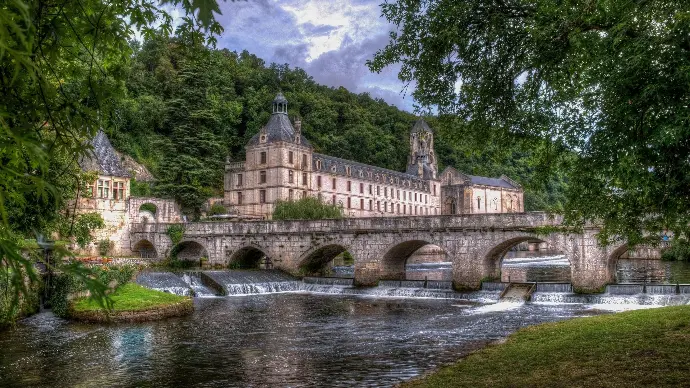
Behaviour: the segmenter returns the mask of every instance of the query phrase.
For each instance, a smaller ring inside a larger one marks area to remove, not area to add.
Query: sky
[[[403,92],[404,84],[396,78],[400,66],[390,66],[380,73],[372,73],[364,63],[388,43],[388,33],[395,27],[382,18],[380,4],[385,0],[283,0],[249,0],[245,1],[218,1],[223,15],[215,15],[225,30],[218,40],[217,47],[240,52],[245,49],[265,60],[267,64],[274,62],[302,68],[318,83],[334,87],[342,86],[355,93],[368,92],[373,98],[381,98],[391,104],[408,111],[413,111],[413,101],[409,89]]]

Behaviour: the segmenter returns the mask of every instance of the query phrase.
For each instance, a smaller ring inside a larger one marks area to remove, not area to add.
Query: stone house
[[[407,216],[476,213],[522,212],[523,192],[519,185],[506,177],[496,178],[477,177],[459,173],[454,169],[448,168],[439,176],[434,146],[434,132],[423,119],[419,119],[410,130],[410,151],[406,172],[400,172],[317,153],[301,131],[301,121],[291,122],[288,116],[288,102],[280,92],[272,103],[272,114],[268,122],[247,144],[245,162],[226,162],[224,185],[224,205],[245,218],[270,218],[276,202],[280,200],[294,200],[307,196],[317,197],[325,202],[340,205],[347,217]],[[480,198],[475,206],[474,197]]]

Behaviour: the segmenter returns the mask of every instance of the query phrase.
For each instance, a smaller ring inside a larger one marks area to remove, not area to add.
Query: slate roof
[[[423,118],[419,118],[414,124],[412,128],[411,127],[411,132],[417,132],[421,130],[427,131],[433,133],[435,132],[431,129],[431,128],[426,122]]]
[[[346,166],[351,167],[351,175],[353,178],[362,179],[381,184],[402,186],[404,181],[409,181],[413,184],[417,182],[419,190],[429,191],[428,182],[415,175],[410,174],[387,169],[323,154],[313,153],[312,166],[314,172],[334,173],[331,167],[336,166],[335,174],[340,175],[346,175]],[[375,174],[384,175],[399,179],[400,183],[391,182],[388,180],[384,182],[381,178],[378,182],[375,179]],[[316,169],[316,161],[321,159],[322,163],[321,169]],[[367,172],[372,172],[372,178],[368,177]],[[359,170],[364,172],[362,177],[359,176]]]
[[[120,177],[130,177],[130,175],[122,165],[121,160],[104,132],[100,129],[97,134],[89,143],[92,147],[92,151],[91,155],[82,158],[79,162],[80,167],[86,171],[97,171],[100,175]]]
[[[507,188],[512,189],[516,189],[519,187],[514,186],[509,182],[501,178],[492,178],[477,176],[469,175],[465,174],[469,177],[472,184],[499,187]]]
[[[273,113],[264,128],[267,136],[266,143],[279,142],[290,142],[294,143],[295,137],[295,131],[286,113]],[[258,145],[260,142],[260,136],[262,131],[261,131],[252,137],[248,143],[248,145]],[[311,148],[310,142],[301,134],[300,144]]]
[[[256,134],[252,137],[248,143],[248,145],[256,145],[260,144],[260,139],[261,133],[265,131],[267,138],[265,143],[280,142],[295,142],[295,131],[286,112],[274,112],[271,116],[267,124]],[[287,103],[287,99],[279,92],[272,103]],[[307,147],[311,147],[310,143],[304,136],[300,134],[300,144]]]

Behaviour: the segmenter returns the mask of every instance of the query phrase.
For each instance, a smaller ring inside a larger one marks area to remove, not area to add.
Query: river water
[[[296,293],[285,293],[214,298],[195,298],[195,313],[189,317],[139,324],[99,325],[70,323],[45,312],[29,318],[0,335],[0,387],[122,387],[149,386],[188,387],[284,387],[390,386],[449,362],[487,342],[502,338],[521,327],[578,316],[598,314],[585,305],[515,304],[470,305],[456,300],[383,298],[348,295],[323,295]]]

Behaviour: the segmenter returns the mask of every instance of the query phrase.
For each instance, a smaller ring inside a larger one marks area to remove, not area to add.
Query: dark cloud
[[[410,112],[413,108],[413,101],[409,93],[405,96],[399,92],[405,87],[397,78],[399,67],[388,68],[379,74],[371,73],[365,62],[388,43],[388,32],[392,27],[381,17],[380,0],[343,0],[343,15],[350,15],[355,22],[340,26],[307,22],[300,23],[294,12],[290,12],[287,7],[300,8],[312,4],[304,0],[296,0],[289,2],[279,2],[271,0],[252,0],[254,1],[221,3],[223,14],[219,19],[226,30],[218,40],[218,47],[239,51],[246,50],[262,58],[267,62],[287,63],[292,67],[301,67],[319,83],[334,87],[342,86],[355,93],[368,93],[375,98],[380,98]],[[315,58],[310,58],[315,42],[323,42],[324,37],[328,39],[342,39],[338,48],[322,53]]]

